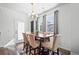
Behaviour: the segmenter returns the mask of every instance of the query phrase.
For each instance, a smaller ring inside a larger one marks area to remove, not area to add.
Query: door
[[[23,40],[23,36],[22,33],[24,33],[24,22],[18,22],[18,40]]]

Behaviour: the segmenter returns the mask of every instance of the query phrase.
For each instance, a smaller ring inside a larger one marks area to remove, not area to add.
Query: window
[[[40,24],[38,24],[40,28],[39,28],[41,32],[54,32],[54,17],[53,12],[52,14],[46,15],[44,15],[38,19],[39,23]]]
[[[54,14],[53,13],[46,16],[47,22],[47,27],[46,25],[47,29],[47,32],[54,32]]]
[[[41,15],[38,19],[38,31],[41,32],[42,32],[42,28],[43,22],[43,17]]]
[[[38,19],[38,30],[41,32],[54,32],[54,34],[58,34],[58,10],[57,10],[52,13],[44,15],[41,15]]]
[[[39,21],[40,21],[40,31],[42,32],[46,32],[46,15],[43,15]]]

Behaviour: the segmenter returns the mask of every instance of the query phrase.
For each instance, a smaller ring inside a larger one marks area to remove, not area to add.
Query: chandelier
[[[38,17],[37,13],[36,12],[34,3],[31,3],[32,7],[32,11],[31,16],[33,20]]]

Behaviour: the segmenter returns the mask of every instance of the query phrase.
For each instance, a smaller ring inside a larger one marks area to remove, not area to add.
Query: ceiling
[[[23,13],[30,14],[32,11],[32,4],[30,3],[0,3],[0,7],[4,7],[15,10],[16,11],[18,11]],[[39,14],[45,11],[54,7],[58,5],[58,3],[34,3],[34,9],[37,14]]]

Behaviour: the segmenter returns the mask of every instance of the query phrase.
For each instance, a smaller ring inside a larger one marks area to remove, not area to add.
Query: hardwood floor
[[[22,42],[17,44],[16,43],[16,48],[19,54],[22,55],[29,55],[29,53],[26,54],[25,49],[23,52],[23,43]],[[65,50],[60,48],[59,55],[70,55],[70,51]],[[46,49],[42,50],[42,54],[40,55],[53,55],[51,51],[47,51],[49,50],[45,48]],[[57,53],[53,53],[56,55],[57,55]],[[37,53],[37,55],[38,55],[38,54]]]

